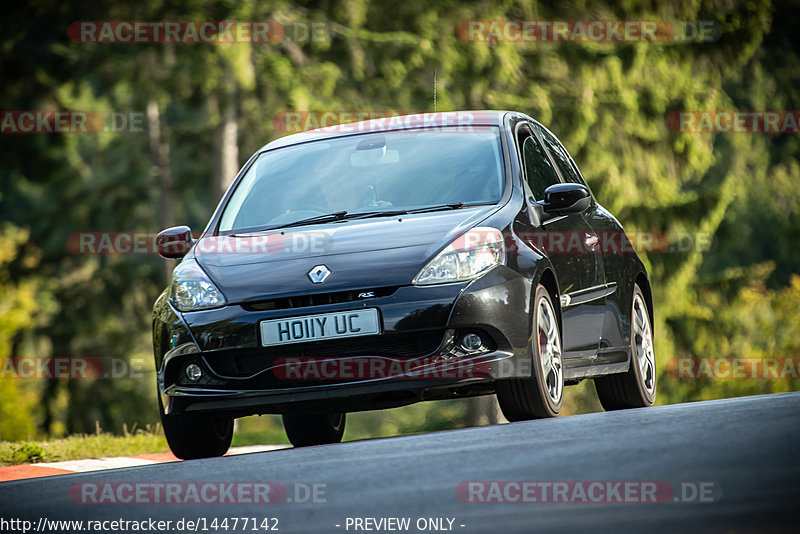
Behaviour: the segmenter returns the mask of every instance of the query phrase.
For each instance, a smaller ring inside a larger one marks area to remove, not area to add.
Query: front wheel
[[[533,302],[531,347],[532,373],[531,378],[517,378],[497,382],[497,397],[504,416],[510,421],[517,421],[541,418],[556,417],[559,413],[562,405],[564,385],[563,374],[563,366],[560,329],[557,316],[549,293],[544,286],[538,284]]]
[[[287,436],[294,447],[300,447],[334,443],[340,442],[344,434],[346,413],[336,413],[334,414],[286,414],[282,416],[284,426]]]
[[[595,379],[595,384],[599,399],[605,411],[652,406],[655,401],[656,391],[656,366],[650,317],[645,299],[639,286],[635,284],[632,304],[631,331],[631,363],[627,372]]]
[[[213,414],[179,414],[171,415],[165,414],[161,400],[159,395],[159,404],[162,424],[167,441],[171,450],[176,457],[185,460],[203,458],[216,457],[224,455],[231,445],[233,433],[233,418]]]

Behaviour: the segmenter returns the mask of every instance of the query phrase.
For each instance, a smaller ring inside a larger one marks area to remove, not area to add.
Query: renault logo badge
[[[308,272],[308,276],[313,283],[318,284],[323,283],[331,273],[331,270],[327,266],[323,265],[317,265]]]

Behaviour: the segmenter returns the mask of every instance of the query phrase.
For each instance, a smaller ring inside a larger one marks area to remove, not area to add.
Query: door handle
[[[589,234],[587,233],[585,237],[585,244],[588,249],[592,251],[596,250],[599,240],[596,234]]]

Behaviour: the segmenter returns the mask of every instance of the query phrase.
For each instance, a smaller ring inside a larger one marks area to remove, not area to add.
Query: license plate
[[[262,346],[270,346],[330,339],[380,334],[380,327],[378,310],[370,308],[360,310],[309,315],[278,319],[266,320],[260,323]]]

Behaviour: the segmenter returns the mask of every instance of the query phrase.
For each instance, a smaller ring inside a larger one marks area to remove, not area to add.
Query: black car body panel
[[[522,164],[520,138],[537,134],[541,126],[528,116],[513,112],[482,112],[485,124],[500,128],[506,188],[496,204],[371,219],[344,220],[274,231],[284,240],[317,238],[318,248],[287,248],[260,254],[225,254],[243,235],[218,231],[221,213],[244,174],[260,153],[323,138],[350,135],[342,132],[307,132],[286,137],[267,145],[249,160],[223,199],[204,232],[184,261],[194,259],[227,299],[225,306],[199,311],[179,312],[164,292],[154,306],[153,336],[158,383],[166,413],[225,411],[234,416],[262,413],[323,412],[369,410],[427,400],[491,393],[497,380],[531,376],[531,303],[536,285],[542,283],[550,292],[562,323],[565,377],[569,382],[627,370],[630,363],[631,297],[637,280],[650,299],[646,270],[634,251],[618,253],[604,249],[564,253],[547,249],[553,243],[540,235],[592,236],[602,231],[625,235],[621,225],[594,200],[583,213],[548,219],[531,193]],[[479,226],[501,230],[508,252],[504,263],[469,281],[423,286],[411,283],[425,264],[466,231]],[[258,325],[264,320],[377,308],[381,329],[378,335],[262,347]],[[421,370],[434,370],[421,380],[406,376],[343,378],[322,381],[281,378],[288,358],[318,358],[343,362],[366,357],[398,362],[419,361]],[[469,331],[479,332],[486,342],[478,354],[461,354],[454,340]],[[436,369],[447,362],[475,363],[474,373],[438,377]],[[325,265],[332,272],[323,284],[314,284],[306,274],[317,265]],[[190,362],[204,369],[201,381],[189,382],[182,372]],[[206,250],[209,240],[227,245]]]
[[[378,287],[406,285],[430,258],[461,234],[485,218],[496,206],[482,206],[472,208],[432,214],[412,214],[399,217],[345,221],[296,229],[286,229],[282,238],[288,244],[280,250],[268,254],[225,253],[226,244],[215,245],[213,254],[196,252],[194,256],[232,304],[319,291],[318,287],[304,274],[317,263],[325,263],[333,272],[324,285],[326,292]],[[219,242],[249,239],[250,233],[247,237],[223,236],[208,238]],[[226,248],[235,250],[236,244],[232,243]],[[202,250],[202,239],[196,250]]]

